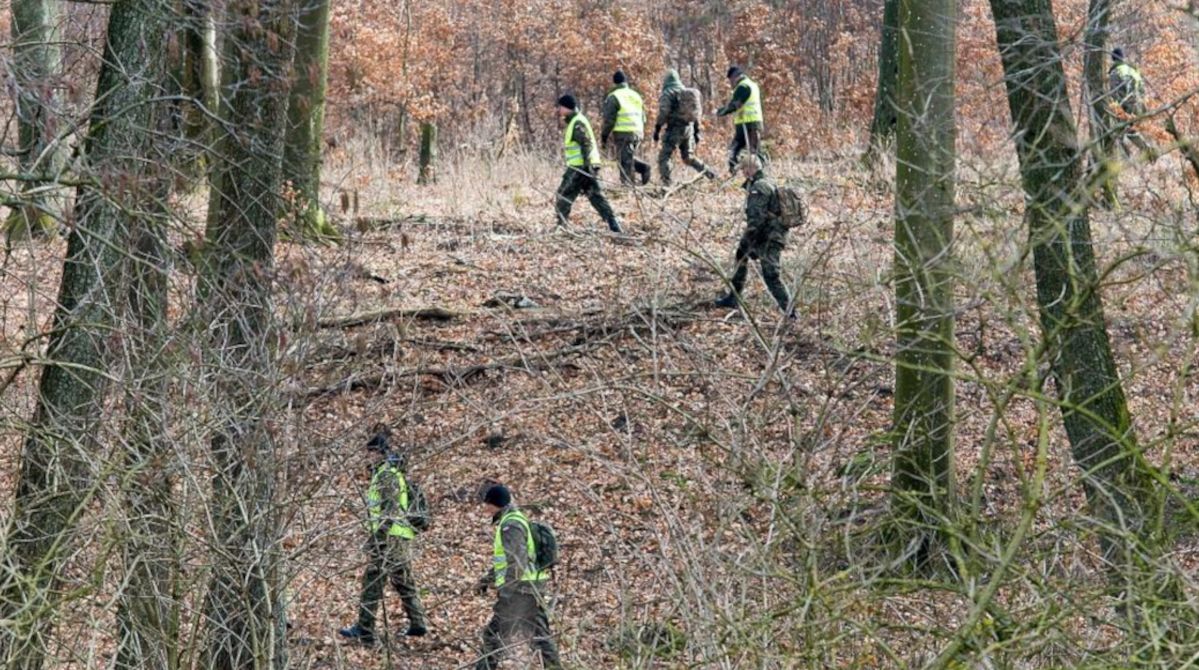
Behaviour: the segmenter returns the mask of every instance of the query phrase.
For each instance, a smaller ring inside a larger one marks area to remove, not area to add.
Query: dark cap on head
[[[1124,61],[1124,52],[1122,48],[1118,47],[1112,50],[1112,58],[1117,61]]]
[[[508,488],[501,484],[494,484],[485,491],[482,497],[482,502],[494,505],[501,508],[506,507],[511,503],[511,494]]]
[[[578,104],[576,98],[570,94],[563,94],[557,101],[558,106],[572,110],[578,110]]]
[[[734,65],[729,68],[727,72],[726,77],[731,79],[736,78],[742,75],[743,73],[742,69],[738,65]]]
[[[387,453],[390,448],[391,431],[387,426],[379,424],[375,427],[373,435],[366,444],[366,448],[370,451],[381,453]]]
[[[623,84],[627,82],[627,77],[623,70],[618,69],[613,76],[613,84]]]

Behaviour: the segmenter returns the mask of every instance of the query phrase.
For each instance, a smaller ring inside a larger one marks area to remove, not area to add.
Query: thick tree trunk
[[[895,102],[895,91],[897,83],[899,64],[898,29],[900,0],[885,0],[878,56],[878,76],[874,109],[870,130],[869,149],[866,157],[868,161],[873,160],[894,137],[898,121],[898,113]]]
[[[293,204],[296,217],[297,237],[336,238],[338,233],[328,220],[319,200],[320,192],[322,141],[328,67],[330,0],[300,0],[301,10],[296,48],[294,81],[292,85],[288,113],[288,128],[284,161],[285,179],[291,182],[296,200]]]
[[[289,0],[235,0],[228,5],[228,25],[235,27],[227,37],[222,82],[221,126],[231,130],[217,144],[200,292],[213,379],[210,400],[215,426],[211,441],[213,468],[210,516],[212,523],[211,584],[205,607],[208,640],[205,666],[227,670],[282,668],[286,665],[280,523],[275,488],[280,464],[270,426],[277,404],[272,295],[273,255],[278,217],[282,212],[282,164],[293,51],[295,4]]]
[[[1026,198],[1025,218],[1033,247],[1038,301],[1045,348],[1074,458],[1083,473],[1083,482],[1092,514],[1097,521],[1106,559],[1132,565],[1140,542],[1149,540],[1154,494],[1151,476],[1139,451],[1107,333],[1087,209],[1088,196],[1082,168],[1083,158],[1070,108],[1064,69],[1050,0],[991,0]]]
[[[18,132],[18,159],[21,172],[31,175],[52,175],[61,164],[61,152],[53,141],[57,130],[57,90],[61,64],[61,50],[59,46],[59,5],[57,0],[13,0],[12,5],[12,71]],[[45,180],[31,180],[25,184],[24,205],[13,211],[4,225],[9,238],[42,237],[53,231],[55,225],[49,202],[39,190],[52,181],[52,177]]]
[[[1107,89],[1107,49],[1108,27],[1114,0],[1090,0],[1084,43],[1084,91],[1088,109],[1092,147],[1091,157],[1092,163],[1090,182],[1100,189],[1104,203],[1109,207],[1117,207],[1116,180],[1117,170],[1112,166],[1117,148],[1115,137],[1111,131],[1111,117],[1108,108],[1110,98]]]
[[[95,437],[101,421],[110,366],[109,345],[119,331],[119,291],[131,221],[153,193],[159,170],[150,158],[154,135],[145,130],[156,126],[161,106],[148,102],[159,96],[161,77],[162,24],[147,19],[165,7],[159,0],[117,0],[113,6],[84,156],[84,171],[97,183],[115,185],[107,191],[81,187],[77,197],[75,224],[70,233],[55,322],[46,355],[53,363],[45,367],[40,381],[38,403],[31,431],[25,443],[12,521],[7,538],[7,556],[0,613],[8,624],[0,628],[0,656],[6,668],[33,669],[43,665],[61,586],[59,578],[65,558],[76,550],[75,526],[94,494],[93,469],[99,449]]]
[[[952,509],[953,490],[954,326],[952,252],[956,157],[954,116],[956,0],[904,0],[900,2],[897,149],[895,252],[897,327],[896,379],[894,413],[894,450],[893,502],[905,557],[920,566],[932,558],[941,526]]]

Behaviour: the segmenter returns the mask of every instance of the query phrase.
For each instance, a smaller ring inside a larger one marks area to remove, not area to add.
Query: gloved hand
[[[660,126],[655,128],[652,138],[654,143],[659,142],[660,138]]]
[[[475,595],[485,596],[490,588],[491,580],[491,575],[484,574],[477,582],[474,588]]]

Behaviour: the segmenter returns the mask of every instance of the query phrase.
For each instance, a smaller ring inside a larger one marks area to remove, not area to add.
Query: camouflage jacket
[[[771,211],[773,204],[776,186],[761,169],[743,185],[747,192],[746,203],[746,227],[740,243],[749,251],[760,251],[771,245],[785,246],[788,230]]]

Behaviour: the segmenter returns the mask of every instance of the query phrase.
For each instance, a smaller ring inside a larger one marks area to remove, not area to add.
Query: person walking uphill
[[[539,570],[536,561],[537,552],[532,525],[526,515],[513,504],[511,494],[507,487],[497,484],[489,487],[482,496],[482,503],[496,527],[493,543],[492,568],[480,579],[478,591],[483,595],[493,584],[498,594],[492,618],[482,633],[483,643],[482,654],[475,666],[475,670],[493,670],[498,667],[505,644],[514,633],[522,630],[531,634],[531,644],[541,657],[541,667],[550,670],[561,668],[557,647],[551,634],[545,599],[545,584],[549,576],[547,572]]]
[[[644,185],[650,180],[651,172],[649,164],[636,158],[637,149],[644,136],[645,116],[643,99],[640,94],[631,88],[623,71],[617,70],[613,76],[614,87],[606,97],[603,107],[603,127],[601,133],[601,144],[606,147],[611,138],[615,146],[619,165],[621,184],[634,184],[634,173],[640,176],[640,182]]]
[[[1109,73],[1109,91],[1111,98],[1127,114],[1135,119],[1144,116],[1146,112],[1144,79],[1140,71],[1126,60],[1123,49],[1115,48],[1112,52],[1112,66]],[[1135,127],[1126,123],[1118,132],[1118,140],[1123,148],[1126,138],[1143,151],[1151,152],[1152,148]]]
[[[748,148],[754,155],[760,156],[760,138],[764,122],[764,116],[759,86],[747,76],[743,72],[738,66],[731,66],[726,74],[733,91],[732,97],[728,103],[716,111],[717,116],[734,115],[734,135],[730,144],[728,164],[730,175],[734,175],[742,151]]]
[[[670,68],[664,78],[653,136],[655,142],[661,141],[658,157],[659,174],[662,185],[669,186],[672,182],[671,158],[677,148],[683,162],[710,179],[715,178],[716,174],[692,154],[700,141],[700,119],[702,107],[698,90],[684,88],[676,70]],[[660,135],[665,126],[665,136]]]
[[[598,147],[590,123],[578,109],[577,100],[571,95],[562,95],[557,102],[557,113],[565,125],[563,150],[566,168],[555,196],[555,206],[559,225],[567,226],[573,203],[580,194],[586,194],[590,203],[613,232],[621,233],[621,225],[602,191],[598,178],[601,160]]]
[[[731,291],[714,302],[717,307],[736,307],[745,285],[748,271],[748,259],[757,259],[760,263],[763,280],[781,310],[790,318],[794,318],[794,312],[790,307],[790,295],[781,280],[780,259],[785,246],[788,229],[779,217],[772,210],[777,188],[764,172],[760,158],[749,153],[740,160],[743,174],[747,180],[744,185],[747,192],[746,205],[746,227],[735,253],[736,265],[731,281]]]
[[[419,526],[423,528],[427,520],[416,518],[418,493],[414,486],[409,483],[404,472],[404,457],[390,449],[390,431],[383,428],[368,442],[366,448],[373,456],[373,473],[366,497],[368,512],[367,527],[370,533],[365,547],[368,563],[362,579],[362,589],[357,623],[338,632],[341,636],[363,644],[372,644],[377,640],[375,624],[376,611],[384,593],[385,580],[389,580],[401,598],[409,623],[405,634],[409,636],[424,636],[427,632],[426,616],[415,584],[411,563],[411,544]]]

